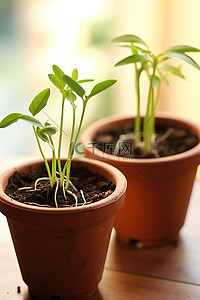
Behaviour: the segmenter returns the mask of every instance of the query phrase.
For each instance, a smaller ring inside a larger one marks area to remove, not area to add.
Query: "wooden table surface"
[[[196,181],[194,187],[185,224],[180,233],[180,238],[177,248],[170,245],[157,248],[145,249],[140,249],[133,245],[126,245],[117,240],[114,229],[112,234],[103,277],[96,294],[89,299],[92,300],[122,300],[126,299],[143,300],[156,300],[160,299],[167,300],[200,300],[200,182]],[[27,287],[23,281],[21,276],[7,225],[6,218],[0,213],[0,300],[29,300],[28,291]],[[12,164],[11,160],[7,161],[0,159],[0,172]]]

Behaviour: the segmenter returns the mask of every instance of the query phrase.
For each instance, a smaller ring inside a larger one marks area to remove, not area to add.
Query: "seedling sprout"
[[[122,35],[112,40],[112,42],[121,44],[120,46],[130,49],[132,54],[116,63],[115,66],[120,66],[130,64],[134,64],[135,78],[135,87],[137,103],[137,111],[134,124],[134,140],[135,146],[141,149],[144,154],[152,153],[156,152],[155,117],[158,105],[161,83],[163,82],[169,85],[168,75],[174,75],[184,79],[186,79],[181,71],[181,65],[175,66],[170,63],[165,62],[172,58],[179,59],[189,64],[199,70],[200,68],[198,64],[186,53],[191,52],[200,52],[197,48],[185,45],[175,46],[168,49],[160,54],[156,55],[151,51],[146,43],[139,37],[135,35]],[[141,111],[141,75],[146,72],[149,84],[145,115],[142,122]],[[114,152],[118,152],[116,148]],[[142,135],[142,130],[143,132],[143,138]]]
[[[68,190],[69,184],[76,192],[76,188],[70,180],[71,163],[75,151],[75,147],[81,130],[86,109],[89,99],[100,93],[114,84],[117,81],[112,79],[103,81],[95,85],[87,96],[82,84],[93,81],[93,79],[78,80],[78,70],[75,68],[72,72],[71,76],[66,75],[58,66],[53,65],[53,73],[48,75],[49,79],[53,84],[61,93],[61,109],[60,122],[59,126],[54,126],[47,120],[44,124],[38,119],[34,117],[43,110],[47,104],[50,96],[50,89],[47,88],[37,94],[30,104],[29,109],[30,114],[12,113],[6,116],[0,123],[0,128],[4,128],[20,120],[28,121],[32,126],[35,137],[47,171],[48,177],[42,178],[38,178],[35,183],[35,189],[37,189],[38,182],[41,180],[48,180],[50,183],[52,188],[55,188],[55,194],[54,198],[56,207],[58,207],[57,200],[57,192],[60,186],[63,192],[63,196],[67,198],[66,194],[69,194],[73,196],[75,201],[75,206],[78,206],[78,200],[76,195],[72,191]],[[65,106],[66,100],[71,104],[72,112],[72,120],[71,129],[67,153],[67,158],[63,166],[61,163],[61,152],[63,137],[63,132],[65,117]],[[51,165],[48,161],[43,150],[42,142],[47,143],[52,151]],[[76,110],[77,106],[75,102],[78,97],[82,99],[82,112],[76,128],[77,114]],[[59,136],[58,149],[56,149],[53,137],[57,132]],[[84,205],[86,202],[83,191],[81,191]],[[30,189],[30,187],[26,187],[25,188]]]

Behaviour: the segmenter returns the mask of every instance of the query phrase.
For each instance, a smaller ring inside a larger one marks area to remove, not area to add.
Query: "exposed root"
[[[78,199],[76,195],[72,192],[69,190],[67,190],[67,193],[73,196],[75,200],[75,205],[77,208],[78,204]]]
[[[34,188],[32,187],[21,187],[17,189],[18,191],[25,190],[29,190],[30,192],[30,190],[34,191],[36,189],[32,190]]]
[[[44,180],[45,181],[49,181],[49,177],[42,177],[37,179],[36,178],[35,185],[35,190],[37,190],[37,186],[38,182]]]
[[[157,145],[163,142],[172,134],[173,130],[173,128],[169,128],[165,133],[157,138],[155,142],[156,142]]]
[[[55,190],[54,195],[54,199],[55,207],[57,208],[59,207],[58,204],[57,198],[59,186],[62,186],[62,192],[64,197],[67,203],[67,196],[66,193],[70,195],[74,198],[75,203],[75,207],[80,206],[81,206],[92,203],[86,201],[85,196],[83,190],[80,190],[80,192],[83,202],[78,203],[78,198],[75,193],[71,192],[73,191],[67,190],[65,189],[66,177],[65,175],[63,182],[61,184],[61,179],[59,178],[57,178]],[[18,191],[25,190],[31,192],[40,190],[37,187],[39,182],[42,181],[49,181],[49,178],[47,177],[42,177],[35,180],[34,188],[32,187],[24,187],[18,188]],[[45,207],[53,207],[47,204],[40,204],[33,202],[28,202],[28,201],[23,203],[36,206]],[[69,186],[76,192],[78,192],[78,190],[72,182],[73,181],[69,180]],[[59,206],[61,207],[71,207],[71,205],[69,205],[66,203],[67,204],[63,204]],[[57,174],[59,175],[58,171]]]
[[[27,204],[41,207],[48,207],[52,208],[53,207],[47,204],[39,204],[35,202],[24,202],[24,204]]]
[[[65,190],[65,182],[64,180],[62,186],[63,190],[63,194],[66,201],[67,199],[67,198]]]
[[[155,158],[159,158],[160,156],[157,150],[158,149],[153,149],[152,152],[155,157]]]
[[[85,199],[85,197],[83,191],[84,190],[80,190],[81,195],[83,200],[83,204],[81,205],[85,205],[87,203]]]
[[[59,185],[59,181],[57,179],[56,186],[54,196],[54,200],[56,208],[58,208],[57,198],[57,194]]]
[[[73,181],[69,180],[69,184],[77,193],[78,191],[78,190],[72,182]],[[66,176],[64,176],[64,183],[66,180]],[[58,172],[55,173],[60,176],[60,173]]]

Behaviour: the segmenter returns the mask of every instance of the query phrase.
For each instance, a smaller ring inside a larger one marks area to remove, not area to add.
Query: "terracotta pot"
[[[93,172],[101,174],[113,181],[116,185],[116,189],[110,196],[96,203],[73,208],[45,208],[35,207],[17,202],[8,197],[4,192],[6,186],[9,178],[16,170],[19,172],[26,172],[37,167],[41,164],[41,160],[22,164],[16,168],[11,168],[0,176],[0,210],[7,218],[15,249],[23,279],[28,286],[30,294],[33,299],[52,300],[54,295],[60,299],[86,299],[94,293],[101,278],[102,274],[115,214],[123,205],[126,186],[126,180],[123,174],[110,165],[100,162],[90,161],[87,159],[74,159],[72,165],[79,166],[84,166]]]
[[[177,240],[179,232],[184,223],[187,209],[195,177],[197,168],[200,162],[200,143],[192,149],[180,154],[174,155],[169,157],[145,159],[129,159],[107,154],[92,146],[95,137],[98,132],[104,132],[116,126],[124,124],[133,124],[133,117],[111,117],[99,121],[93,124],[84,131],[81,138],[86,157],[105,161],[116,167],[124,173],[128,182],[125,204],[122,209],[117,215],[115,221],[114,226],[120,239],[126,242],[133,240],[140,242],[144,246],[155,246],[169,243]],[[157,119],[157,124],[168,122],[171,124],[185,125],[200,138],[200,127],[193,123],[180,118],[176,118],[166,115],[160,115]]]

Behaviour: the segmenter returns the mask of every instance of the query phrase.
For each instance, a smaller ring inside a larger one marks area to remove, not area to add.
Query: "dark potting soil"
[[[165,125],[163,126],[156,127],[156,138],[155,149],[157,150],[152,153],[148,154],[144,154],[140,148],[136,148],[133,141],[133,136],[134,128],[125,126],[117,127],[109,131],[97,134],[93,142],[94,147],[98,148],[105,153],[114,154],[114,150],[117,142],[119,139],[119,147],[116,155],[121,157],[138,158],[150,158],[170,156],[184,152],[192,148],[198,144],[199,140],[197,136],[186,128],[178,126],[169,126]],[[124,134],[130,134],[127,140],[124,140],[120,142],[119,137]]]
[[[9,179],[9,181],[5,191],[6,194],[13,199],[20,202],[31,205],[49,207],[56,207],[55,202],[54,196],[56,187],[52,188],[48,180],[42,180],[38,182],[36,191],[34,188],[35,182],[38,178],[47,177],[46,170],[44,164],[40,167],[27,173],[21,173],[15,172]],[[101,175],[95,174],[91,172],[85,168],[81,167],[72,167],[70,179],[77,191],[71,186],[67,189],[77,195],[78,201],[78,206],[83,205],[85,200],[88,204],[96,202],[101,200],[110,195],[115,189],[115,184]],[[57,193],[57,201],[58,207],[68,207],[75,206],[75,200],[73,196],[66,193],[67,200],[63,195],[63,190],[60,186]],[[23,187],[33,187],[30,189],[19,189]]]

